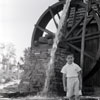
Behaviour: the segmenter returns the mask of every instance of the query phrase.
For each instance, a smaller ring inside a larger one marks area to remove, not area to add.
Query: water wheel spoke
[[[90,23],[93,19],[94,17],[93,16],[87,21],[86,25],[90,24]],[[82,28],[74,35],[77,36],[82,32]]]
[[[66,35],[65,38],[69,38],[68,37],[74,30],[82,21],[84,19],[84,15],[71,29]]]
[[[82,27],[75,35],[75,36],[79,36],[82,31]]]
[[[52,17],[55,24],[56,28],[58,28],[58,25],[55,18],[52,10],[50,6],[49,9],[49,10]]]
[[[75,30],[77,26],[83,21],[84,17],[85,16],[81,17],[79,21],[74,25],[68,33],[67,32],[65,38],[68,38],[70,34],[74,31],[74,28]],[[88,12],[90,13],[91,11],[91,7]]]
[[[40,29],[40,30],[49,34],[56,34],[54,33],[49,30],[45,28],[45,29],[39,26],[40,25],[35,25],[36,28]]]
[[[99,46],[96,56],[96,61],[94,62],[93,63],[91,66],[92,69],[91,70],[88,74],[84,76],[83,81],[85,81],[94,75],[100,68],[99,63],[100,65],[100,59],[99,61],[100,57],[100,43]],[[97,67],[94,67],[95,66]]]
[[[92,40],[100,38],[100,35],[96,35],[98,36],[95,36],[91,37],[93,36],[86,38],[85,37],[85,41],[87,41]],[[80,38],[79,40],[71,41],[71,43],[76,43],[81,42]]]
[[[76,50],[81,53],[81,49],[72,44],[68,43],[67,43],[70,47]],[[95,60],[94,57],[93,57],[86,52],[84,52],[84,55],[88,57],[94,61]]]
[[[90,38],[95,38],[95,36],[99,37],[100,35],[100,31],[96,32],[95,32],[91,34],[86,34],[85,36],[85,40],[88,40]],[[66,41],[68,42],[72,41],[76,42],[77,41],[81,41],[82,36],[75,36],[77,37],[72,37],[67,39]]]

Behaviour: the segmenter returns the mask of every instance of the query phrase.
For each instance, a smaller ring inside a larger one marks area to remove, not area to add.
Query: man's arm
[[[79,89],[82,90],[82,72],[80,71],[78,72],[79,84]]]
[[[67,91],[67,85],[66,78],[66,74],[63,73],[63,77],[62,78],[64,91]]]

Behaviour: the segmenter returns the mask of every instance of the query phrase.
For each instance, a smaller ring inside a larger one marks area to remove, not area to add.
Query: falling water
[[[54,66],[55,53],[57,49],[57,46],[59,42],[62,35],[61,30],[64,23],[65,18],[69,8],[71,0],[66,0],[66,2],[64,6],[61,18],[59,22],[58,28],[56,33],[54,41],[53,46],[51,50],[51,56],[50,61],[48,65],[48,68],[46,74],[46,78],[44,88],[43,93],[46,93],[47,94],[49,90],[50,80],[51,76],[55,73],[53,73],[54,69],[53,65]]]

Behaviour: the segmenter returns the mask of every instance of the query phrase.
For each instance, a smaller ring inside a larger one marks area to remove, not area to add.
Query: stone
[[[39,40],[40,43],[46,43],[47,45],[48,41],[47,38],[43,37],[40,37]]]

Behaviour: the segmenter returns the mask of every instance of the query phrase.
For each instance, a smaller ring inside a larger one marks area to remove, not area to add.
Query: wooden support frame
[[[67,39],[66,41],[68,42],[73,41],[74,42],[79,41],[80,43],[82,36],[75,36],[77,37],[72,37]],[[90,37],[99,36],[100,34],[99,35],[100,31],[90,34],[86,34],[85,37],[87,39]]]
[[[92,8],[92,13],[97,23],[98,27],[99,32],[98,30],[99,36],[98,37],[96,36],[98,39],[99,37],[99,45],[97,53],[95,59],[97,60],[92,64],[91,68],[92,68],[90,72],[84,77],[84,81],[85,81],[94,75],[99,68],[98,67],[100,66],[94,67],[96,64],[98,60],[99,62],[100,56],[100,31],[99,33],[100,29],[100,13],[97,11],[96,13]],[[94,2],[98,5],[99,4],[100,6],[100,1],[98,2],[96,1]],[[99,7],[99,9],[100,9],[100,8]],[[92,37],[91,36],[91,38],[92,38]]]
[[[67,45],[79,52],[81,53],[81,49],[72,44],[67,42]],[[86,52],[83,53],[83,54],[93,60],[95,60],[94,57],[93,57]]]
[[[99,39],[100,37],[100,35],[95,36],[86,38],[85,37],[85,41],[91,41],[89,40]],[[82,40],[78,40],[74,41],[75,42],[73,43],[77,43],[81,41]],[[74,42],[73,41],[71,42],[72,43]]]
[[[90,23],[93,19],[94,17],[93,16],[87,21],[86,25],[90,24]],[[74,35],[77,36],[82,32],[82,28]]]
[[[99,33],[98,35],[91,37],[93,36],[89,37],[87,37],[86,36],[85,41],[95,40],[93,39],[99,39],[100,37]],[[81,42],[80,38],[79,40],[71,41],[69,42],[72,43],[77,43]]]
[[[69,32],[69,33],[66,34],[65,38],[69,38],[68,37],[74,30],[82,21],[84,19],[84,15],[78,22],[78,23],[75,24]]]
[[[84,52],[85,48],[84,50],[85,44],[85,38],[86,26],[88,14],[88,5],[87,3],[86,9],[85,18],[84,19],[83,26],[82,35],[81,46],[81,50],[80,61],[80,65],[83,70],[84,58],[84,54],[85,50]]]
[[[80,20],[74,25],[68,33],[66,33],[65,39],[67,39],[71,33],[72,33],[77,26],[80,25],[80,24],[84,19],[85,16],[82,16]],[[90,13],[92,9],[91,8],[87,11]]]

